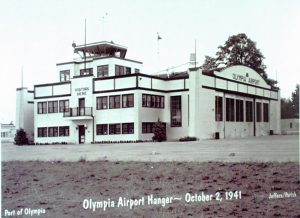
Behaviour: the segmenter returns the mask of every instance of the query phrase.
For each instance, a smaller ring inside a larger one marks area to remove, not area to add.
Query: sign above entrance
[[[226,68],[220,72],[215,72],[215,75],[219,77],[221,77],[239,82],[246,83],[250,85],[254,85],[254,86],[266,88],[270,89],[271,88],[270,85],[268,85],[262,76],[252,69],[248,67],[240,65],[235,65],[237,66],[233,66]]]
[[[77,94],[77,96],[82,96],[87,95],[87,91],[89,91],[89,87],[84,87],[80,88],[76,88],[75,91]]]

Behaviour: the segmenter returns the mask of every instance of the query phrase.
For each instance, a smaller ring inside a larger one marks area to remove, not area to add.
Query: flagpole
[[[85,39],[85,43],[84,56],[84,73],[85,75],[86,67],[86,17],[85,19],[85,37],[84,41]]]

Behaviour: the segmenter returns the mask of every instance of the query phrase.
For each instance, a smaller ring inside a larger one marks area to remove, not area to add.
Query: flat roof
[[[73,44],[75,54],[79,52],[88,53],[95,56],[117,56],[121,58],[125,58],[127,50],[127,47],[116,44],[112,41],[111,42],[105,41],[103,41],[101,42],[92,43],[81,45],[76,46],[78,45]]]

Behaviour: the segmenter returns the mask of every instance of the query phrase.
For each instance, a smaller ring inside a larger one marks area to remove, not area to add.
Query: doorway
[[[81,144],[85,143],[85,126],[83,125],[79,125],[78,128],[79,144]]]

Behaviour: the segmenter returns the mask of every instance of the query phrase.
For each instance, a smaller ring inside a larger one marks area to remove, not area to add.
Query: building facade
[[[16,128],[15,126],[12,122],[8,124],[1,124],[1,143],[8,142],[14,142],[14,138],[16,133]]]
[[[34,142],[39,143],[53,143],[57,142],[80,143],[87,143],[107,141],[151,140],[153,135],[153,125],[158,119],[165,124],[166,131],[168,140],[174,140],[186,136],[194,136],[200,139],[219,138],[229,138],[266,135],[272,133],[280,133],[280,92],[278,88],[272,87],[255,71],[245,66],[234,66],[218,71],[203,71],[199,68],[191,68],[184,72],[161,75],[150,75],[142,72],[142,62],[128,59],[126,57],[127,48],[111,42],[101,42],[78,46],[74,45],[74,51],[81,57],[72,61],[57,64],[57,74],[60,82],[35,85],[34,88],[32,120],[34,120]]]

